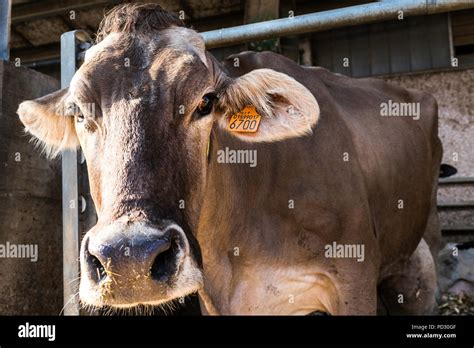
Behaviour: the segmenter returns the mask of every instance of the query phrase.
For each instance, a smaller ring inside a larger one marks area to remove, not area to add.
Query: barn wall
[[[386,80],[403,86],[409,88],[414,88],[431,93],[438,101],[439,109],[440,125],[439,130],[444,149],[443,162],[451,164],[457,167],[459,176],[474,176],[474,100],[472,96],[474,93],[474,69],[467,70],[394,76],[385,78]],[[456,162],[452,153],[457,153],[459,158]]]
[[[439,127],[440,137],[444,148],[443,163],[454,165],[458,170],[457,176],[474,176],[474,97],[474,69],[453,71],[385,77],[386,80],[409,88],[414,88],[429,92],[437,99],[439,107]],[[438,195],[438,201],[445,202],[457,202],[474,201],[474,190],[472,185],[441,186]],[[440,211],[440,218],[443,226],[474,226],[474,215],[471,209],[459,209],[455,211]]]
[[[35,71],[16,67],[9,63],[0,61],[0,244],[12,243],[38,245],[38,262],[32,262],[27,258],[0,258],[0,315],[19,314],[47,314],[56,315],[60,313],[62,306],[62,284],[61,189],[60,160],[46,161],[30,142],[30,138],[24,134],[22,125],[15,113],[21,101],[40,97],[60,88],[58,81]]]

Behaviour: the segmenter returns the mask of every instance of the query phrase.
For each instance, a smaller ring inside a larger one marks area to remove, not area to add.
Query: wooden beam
[[[13,62],[16,58],[20,58],[22,64],[30,63],[35,62],[54,59],[58,59],[60,56],[60,48],[59,43],[54,43],[33,48],[21,49],[11,51],[10,58]]]
[[[23,64],[30,63],[39,62],[47,60],[56,60],[60,58],[60,51],[59,44],[51,44],[34,47],[15,49],[11,51],[11,56],[12,60],[15,58],[20,58]],[[243,11],[237,11],[228,14],[200,19],[186,21],[187,25],[191,26],[199,31],[205,31],[212,30],[228,26],[234,26],[241,25],[243,21]],[[97,28],[92,29],[88,28],[92,34]]]
[[[28,44],[28,45],[33,46],[33,43],[21,33],[22,32],[17,31],[15,27],[11,27],[11,34],[17,35],[24,41]]]
[[[245,4],[245,12],[244,21],[246,24],[249,23],[259,22],[278,18],[279,14],[279,0],[247,0]]]
[[[300,64],[304,66],[312,66],[312,57],[311,40],[308,38],[304,38],[299,40],[300,60]]]
[[[72,10],[79,10],[99,6],[103,6],[120,2],[117,0],[85,0],[81,1],[75,0],[44,0],[39,2],[20,4],[12,7],[12,16],[11,21],[12,25],[20,23],[50,16],[66,14]]]
[[[245,4],[244,21],[245,24],[260,22],[266,21],[279,18],[279,14],[280,0],[246,0]],[[264,40],[256,42],[252,42],[247,44],[247,50],[265,51],[263,50],[279,51],[279,39],[271,39],[269,40]]]
[[[214,30],[226,27],[238,26],[243,24],[244,13],[241,9],[237,11],[234,11],[224,15],[219,15],[211,16],[203,18],[195,19],[191,19],[185,20],[186,25],[200,32]]]

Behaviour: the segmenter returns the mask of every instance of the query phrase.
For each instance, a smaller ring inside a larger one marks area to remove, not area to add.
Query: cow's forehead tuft
[[[116,32],[122,32],[128,35],[155,35],[159,31],[174,26],[185,26],[183,22],[176,14],[166,11],[158,4],[148,3],[131,3],[116,6],[104,17],[100,24],[97,36],[97,42],[100,42],[105,37],[111,33]]]
[[[205,53],[205,44],[202,36],[195,31],[191,29],[183,27],[172,27],[162,31],[162,37],[167,39],[167,43],[168,47],[181,49],[186,51],[190,51],[194,53],[199,56],[204,65],[208,66],[208,65]]]
[[[89,62],[101,52],[105,50],[108,47],[114,47],[115,45],[120,39],[121,34],[117,33],[111,33],[100,42],[94,45],[87,50],[85,54],[85,58],[84,62],[86,63]]]
[[[182,27],[172,27],[160,31],[159,35],[152,37],[148,37],[144,36],[135,38],[135,45],[144,46],[139,50],[143,53],[149,52],[151,54],[155,53],[157,50],[169,48],[190,52],[198,56],[205,66],[209,66],[205,54],[205,45],[202,37],[194,30]],[[85,63],[90,62],[102,52],[110,49],[115,50],[123,45],[119,44],[124,40],[128,40],[128,37],[123,37],[123,33],[110,33],[104,39],[87,50],[85,56]],[[141,58],[148,59],[144,55],[140,54]]]

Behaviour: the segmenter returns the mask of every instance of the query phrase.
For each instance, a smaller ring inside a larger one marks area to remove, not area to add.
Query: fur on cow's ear
[[[20,104],[17,113],[25,127],[25,131],[33,135],[37,144],[49,158],[54,158],[64,149],[73,149],[78,147],[79,145],[75,130],[74,121],[74,117],[69,117],[64,115],[65,105],[65,101],[68,95],[68,90],[64,89],[50,94],[32,101],[25,101]]]
[[[319,105],[312,93],[304,86],[288,75],[269,69],[258,69],[250,72],[234,80],[225,88],[220,97],[219,106],[224,112],[224,116],[218,121],[221,127],[228,129],[229,121],[233,115],[248,106],[255,106],[257,113],[261,116],[260,123],[256,132],[231,132],[236,136],[245,141],[258,142],[272,142],[305,135],[312,134],[312,129],[318,121],[320,113]]]

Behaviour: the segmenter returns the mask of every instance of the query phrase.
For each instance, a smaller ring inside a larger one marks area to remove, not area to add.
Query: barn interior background
[[[465,9],[448,12],[405,17],[402,13],[395,14],[391,20],[361,23],[355,13],[337,27],[327,30],[211,49],[212,53],[219,59],[244,50],[274,50],[304,65],[323,66],[335,72],[359,78],[374,76],[406,87],[424,90],[433,94],[439,102],[440,134],[444,147],[443,163],[454,165],[459,171],[454,177],[440,180],[438,203],[445,246],[438,259],[439,286],[445,294],[440,304],[442,314],[473,314],[474,308],[468,297],[474,298],[474,17],[474,0],[464,0]],[[37,98],[60,88],[60,38],[63,33],[77,29],[85,30],[93,38],[105,11],[121,1],[92,0],[0,0],[0,152],[0,243],[34,244],[38,246],[38,260],[0,258],[0,314],[59,314],[63,307],[63,251],[61,161],[47,161],[39,156],[23,132],[16,110],[20,101]],[[377,2],[358,0],[261,0],[176,0],[153,1],[183,17],[188,26],[202,32],[250,23],[339,9],[350,15],[352,6]],[[79,157],[77,185],[79,198],[79,232],[83,234],[95,219],[82,163]],[[432,5],[437,1],[426,0]]]

